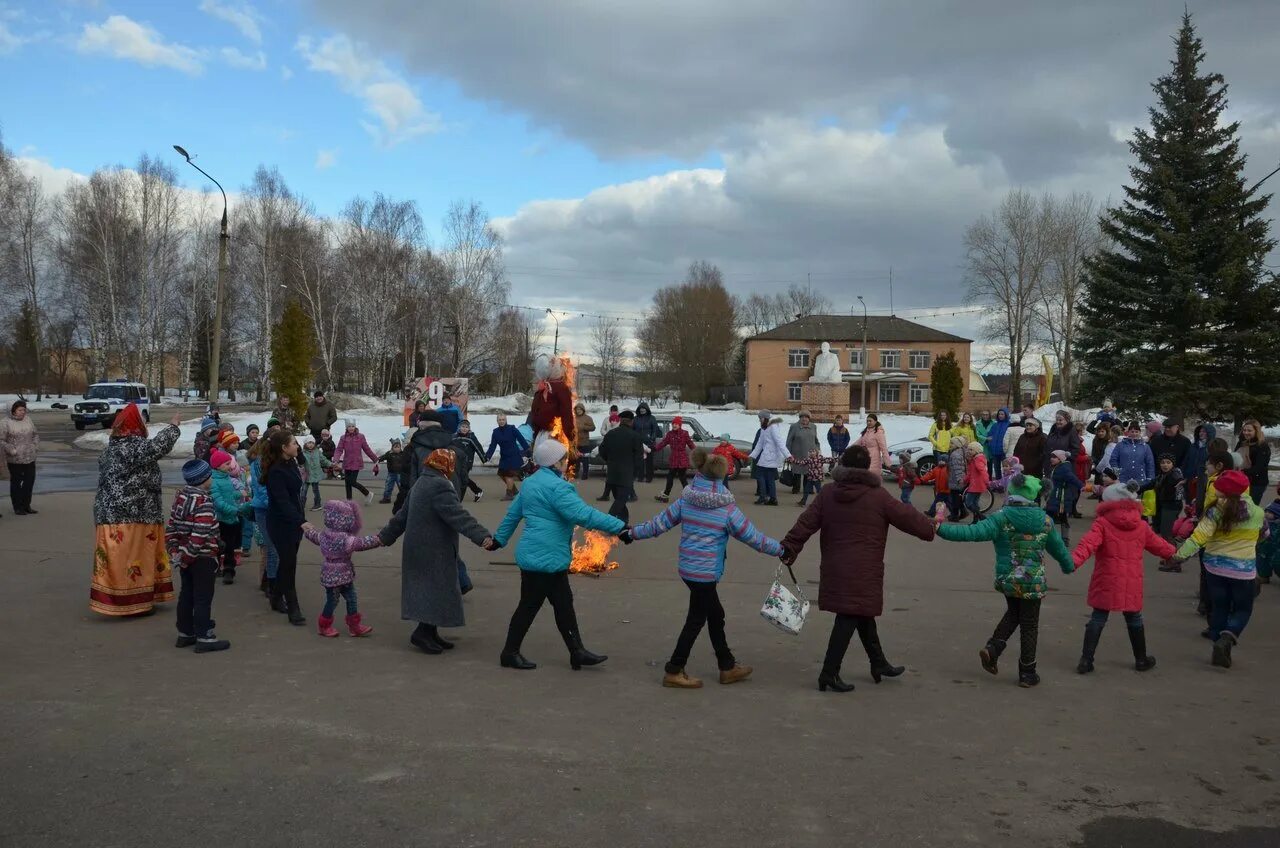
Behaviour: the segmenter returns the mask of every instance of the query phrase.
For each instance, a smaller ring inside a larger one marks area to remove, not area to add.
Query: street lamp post
[[[173,145],[174,149],[193,167],[218,187],[224,200],[219,241],[219,254],[216,285],[214,323],[212,332],[213,338],[209,356],[209,402],[216,404],[219,394],[221,338],[224,298],[228,269],[228,245],[229,239],[227,201],[225,191],[219,182],[197,165],[187,151],[179,145]]]
[[[865,421],[866,411],[866,385],[867,369],[868,365],[867,360],[867,308],[864,300],[862,296],[857,296],[857,299],[862,306],[864,313],[861,355],[861,390],[860,415]]]
[[[558,353],[559,318],[550,308],[546,308],[546,313],[552,317],[555,322],[555,332],[553,346],[553,359]]]

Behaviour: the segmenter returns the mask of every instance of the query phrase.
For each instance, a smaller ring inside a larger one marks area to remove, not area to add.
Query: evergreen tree
[[[1088,262],[1079,355],[1093,396],[1110,395],[1125,408],[1160,410],[1180,419],[1194,413],[1204,417],[1239,416],[1246,411],[1268,421],[1280,418],[1280,374],[1263,357],[1280,348],[1280,330],[1275,320],[1280,299],[1274,279],[1262,281],[1263,259],[1274,244],[1262,215],[1269,199],[1246,188],[1243,176],[1245,157],[1239,152],[1238,123],[1222,124],[1227,86],[1220,73],[1202,73],[1203,50],[1189,14],[1184,14],[1171,71],[1153,84],[1158,103],[1150,109],[1151,129],[1138,128],[1129,146],[1137,161],[1130,169],[1132,184],[1124,187],[1125,201],[1105,213],[1100,225],[1112,244]]]
[[[935,358],[931,368],[930,391],[934,414],[946,409],[951,421],[957,420],[963,396],[964,384],[957,358],[954,351],[950,351]]]
[[[23,300],[14,328],[13,359],[13,371],[19,382],[19,389],[40,391],[38,361],[40,328],[30,301]]]
[[[307,389],[313,380],[312,358],[314,350],[314,331],[307,314],[296,300],[290,300],[284,307],[280,320],[274,327],[271,345],[271,381],[278,396],[288,396],[294,409],[305,410],[307,403]]]

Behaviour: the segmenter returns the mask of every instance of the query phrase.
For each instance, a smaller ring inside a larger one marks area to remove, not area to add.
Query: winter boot
[[[521,670],[532,670],[537,668],[537,664],[528,660],[518,651],[512,652],[505,652],[500,655],[500,666],[506,668],[511,668]]]
[[[222,575],[222,583],[225,585],[232,585],[235,581],[235,567],[230,568],[224,568]]]
[[[720,684],[727,685],[747,679],[753,671],[752,667],[735,663],[733,667],[719,671],[719,680]]]
[[[392,502],[390,498],[384,497],[377,502],[380,504],[389,504]]]
[[[1232,668],[1232,649],[1238,642],[1237,637],[1229,631],[1224,630],[1213,644],[1212,657],[1212,665],[1227,668]]]
[[[288,613],[288,605],[279,589],[275,579],[270,579],[269,584],[268,595],[270,607],[273,611],[284,613]]]
[[[362,624],[361,619],[362,617],[360,613],[346,615],[345,619],[350,635],[354,637],[360,637],[365,636],[373,632],[373,628]]]
[[[443,649],[439,644],[431,635],[431,629],[429,625],[420,624],[411,635],[410,641],[412,645],[418,648],[427,654],[436,655],[443,653]]]
[[[674,688],[693,689],[702,688],[703,684],[702,680],[687,675],[684,669],[681,669],[677,672],[665,672],[662,683],[665,688]]]
[[[662,494],[655,495],[655,501],[665,503],[669,502],[669,495],[664,493]]]
[[[1026,664],[1019,662],[1019,678],[1018,685],[1022,688],[1031,688],[1037,686],[1040,682],[1040,678],[1036,671],[1036,663]]]
[[[228,640],[209,638],[199,638],[194,648],[194,653],[202,653],[215,652],[229,649],[231,645]]]
[[[1077,673],[1082,674],[1093,672],[1095,654],[1104,628],[1091,622],[1086,624],[1081,658],[1077,666]]]
[[[338,631],[333,626],[334,617],[321,614],[317,619],[318,627],[318,634],[323,637],[333,638],[339,635]]]
[[[306,620],[300,611],[300,607],[297,595],[296,590],[291,590],[285,594],[286,611],[290,625],[299,626],[305,624]]]
[[[840,693],[846,693],[855,690],[854,684],[844,682],[841,678],[838,672],[828,673],[823,670],[818,679],[818,687],[819,691],[824,692],[830,689],[835,692]]]
[[[607,661],[607,655],[598,655],[584,648],[580,634],[575,631],[571,631],[564,637],[570,652],[570,661],[572,670],[579,670],[584,666],[593,666]]]
[[[1156,661],[1154,657],[1147,654],[1146,650],[1145,633],[1145,627],[1129,628],[1129,636],[1135,660],[1135,669],[1141,672],[1150,670],[1155,667]]]
[[[993,675],[998,674],[998,660],[1000,656],[1005,649],[1007,644],[1006,640],[1000,640],[992,638],[988,642],[984,648],[980,650],[980,660],[984,670]]]
[[[859,629],[859,634],[870,663],[870,672],[874,682],[878,685],[884,677],[894,678],[904,673],[905,668],[901,666],[894,666],[886,659],[873,621],[867,630]]]

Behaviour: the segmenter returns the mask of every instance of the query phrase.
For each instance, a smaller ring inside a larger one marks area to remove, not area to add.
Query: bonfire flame
[[[576,467],[572,460],[576,450],[576,446],[570,444],[569,440],[563,429],[562,422],[560,417],[556,417],[553,421],[550,429],[547,433],[548,437],[557,441],[566,447],[566,452],[570,457],[570,464],[567,466],[565,474],[566,479],[571,480],[575,479],[576,473]]]
[[[618,538],[599,531],[589,530],[584,532],[581,542],[576,541],[572,543],[572,559],[569,571],[573,573],[583,573],[598,574],[618,568],[619,564],[615,561],[609,561],[609,553],[618,543]]]

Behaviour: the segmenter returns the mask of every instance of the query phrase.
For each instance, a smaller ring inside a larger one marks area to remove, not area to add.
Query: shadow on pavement
[[[1184,848],[1277,848],[1280,844],[1280,827],[1264,828],[1244,828],[1220,832],[1183,827],[1160,819],[1143,818],[1107,817],[1092,821],[1081,828],[1083,839],[1072,843],[1073,848]]]

